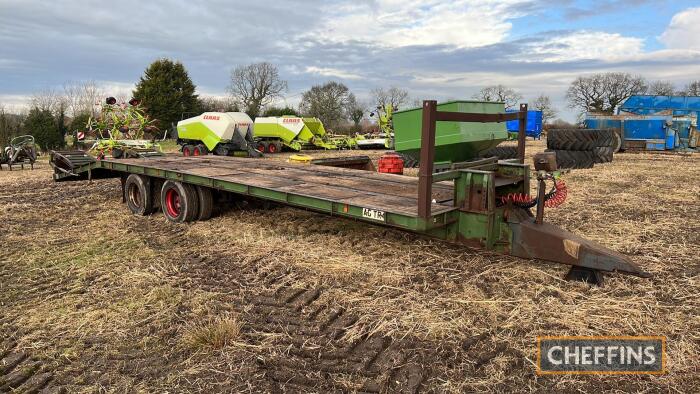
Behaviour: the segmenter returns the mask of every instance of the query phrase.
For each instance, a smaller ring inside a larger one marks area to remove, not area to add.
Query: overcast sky
[[[516,88],[529,101],[541,93],[550,95],[565,119],[574,120],[574,113],[566,107],[564,96],[566,88],[577,75],[605,71],[624,71],[673,82],[681,87],[691,79],[700,79],[700,1],[626,0],[581,1],[461,0],[444,1],[426,0],[248,1],[126,0],[114,1],[58,0],[52,1],[0,0],[0,103],[10,107],[23,105],[33,92],[48,88],[59,89],[67,81],[96,80],[115,95],[129,91],[150,62],[160,57],[176,58],[186,66],[201,95],[224,95],[232,66],[267,60],[277,65],[283,78],[289,82],[289,90],[281,104],[297,105],[301,92],[316,84],[331,80],[343,81],[359,98],[367,98],[372,87],[398,86],[407,89],[414,99],[469,98],[483,86],[499,83]]]

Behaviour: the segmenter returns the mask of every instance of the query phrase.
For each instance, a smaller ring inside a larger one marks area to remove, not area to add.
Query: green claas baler
[[[347,136],[338,136],[327,133],[321,121],[317,118],[309,117],[283,116],[279,117],[259,117],[255,119],[254,136],[257,143],[257,147],[261,152],[274,153],[278,152],[284,147],[291,150],[298,151],[305,149],[347,149],[356,147],[355,139]]]
[[[193,156],[206,155],[210,152],[216,155],[227,156],[231,155],[255,157],[261,156],[260,152],[255,150],[252,130],[253,122],[247,114],[240,112],[206,112],[200,115],[180,121],[177,125],[178,141],[184,156]]]

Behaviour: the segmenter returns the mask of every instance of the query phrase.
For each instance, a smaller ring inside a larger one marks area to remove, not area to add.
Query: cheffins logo
[[[660,336],[543,336],[537,338],[538,351],[537,368],[537,375],[556,374],[662,374],[666,372],[666,338]]]

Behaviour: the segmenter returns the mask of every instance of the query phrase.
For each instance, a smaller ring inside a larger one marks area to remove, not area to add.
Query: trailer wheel
[[[272,154],[280,152],[279,151],[277,144],[278,143],[273,142],[268,144],[267,152]]]
[[[267,143],[263,141],[259,141],[256,146],[257,150],[261,152],[261,153],[265,153],[268,152],[268,143]]]
[[[199,211],[198,197],[195,188],[191,185],[168,180],[163,185],[161,192],[161,204],[163,213],[168,220],[178,223],[186,222],[190,222],[197,218]]]
[[[192,156],[194,148],[192,145],[186,144],[188,145],[184,145],[182,149],[183,156]]]
[[[208,220],[212,216],[213,206],[213,201],[212,190],[209,188],[200,186],[196,186],[196,190],[198,197],[199,203],[199,207],[197,219],[198,221]]]
[[[135,174],[130,174],[127,178],[124,185],[125,200],[129,209],[133,214],[143,216],[151,214],[153,211],[153,202],[150,185],[150,178]]]
[[[200,144],[193,147],[192,154],[194,156],[200,156],[209,154],[207,149],[204,145]]]

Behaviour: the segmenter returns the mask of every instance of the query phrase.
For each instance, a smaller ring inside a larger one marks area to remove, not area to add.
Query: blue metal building
[[[669,150],[696,148],[699,143],[700,136],[697,132],[697,123],[700,112],[700,97],[690,96],[666,96],[636,95],[629,98],[619,107],[617,115],[604,115],[588,114],[584,122],[587,128],[611,128],[619,130],[622,149]]]

